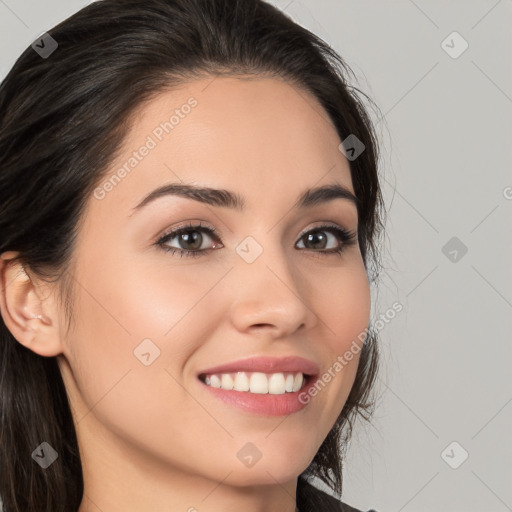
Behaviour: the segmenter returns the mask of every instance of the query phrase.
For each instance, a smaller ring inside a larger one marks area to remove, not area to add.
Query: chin
[[[263,457],[250,467],[246,467],[243,463],[233,469],[227,480],[232,486],[275,485],[277,482],[284,483],[297,479],[300,474],[309,466],[311,460],[309,457],[301,456],[296,453],[291,456],[281,453],[277,453],[270,457]]]

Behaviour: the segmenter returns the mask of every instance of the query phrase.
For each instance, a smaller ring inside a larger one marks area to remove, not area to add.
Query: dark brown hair
[[[19,261],[37,277],[57,281],[69,323],[73,315],[72,288],[69,264],[79,223],[86,203],[97,184],[101,182],[120,148],[136,112],[155,96],[183,81],[210,75],[271,75],[287,80],[314,94],[333,123],[341,140],[353,134],[366,146],[362,154],[350,162],[351,176],[358,204],[360,249],[371,284],[375,282],[380,271],[378,239],[383,227],[383,204],[379,185],[377,143],[373,125],[364,106],[364,98],[374,105],[368,96],[349,84],[350,68],[329,45],[263,0],[105,0],[91,4],[48,31],[59,47],[46,59],[28,46],[0,85],[0,251],[19,251]],[[5,512],[77,512],[83,496],[83,478],[79,451],[68,398],[55,357],[43,357],[22,346],[0,320],[0,494]],[[318,477],[341,496],[344,452],[357,414],[368,420],[375,405],[370,396],[377,375],[378,349],[376,332],[370,329],[362,350],[355,381],[341,413],[307,470],[298,479],[297,502],[302,512],[322,509],[304,483],[306,477]],[[58,452],[59,458],[44,471],[30,456],[43,439]]]

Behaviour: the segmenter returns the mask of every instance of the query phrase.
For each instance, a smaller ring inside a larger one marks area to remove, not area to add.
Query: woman
[[[0,123],[1,426],[0,490],[5,512],[49,511],[270,511],[357,510],[317,489],[307,480],[316,477],[340,496],[342,487],[342,460],[357,414],[368,420],[373,406],[370,396],[377,372],[377,339],[369,324],[371,284],[377,277],[382,202],[377,169],[377,146],[369,116],[345,80],[346,64],[325,43],[262,0],[105,0],[93,3],[50,30],[22,54],[0,87]]]

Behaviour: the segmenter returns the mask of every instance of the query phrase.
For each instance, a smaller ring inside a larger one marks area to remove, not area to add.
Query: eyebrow
[[[217,207],[222,207],[234,209],[242,212],[245,208],[245,201],[243,197],[236,193],[223,189],[218,189],[187,184],[172,183],[159,187],[151,192],[135,206],[130,214],[134,213],[156,199],[169,195],[187,198],[206,204]],[[332,184],[309,189],[303,192],[298,198],[293,206],[296,209],[310,207],[337,199],[344,199],[350,201],[358,208],[360,204],[359,198],[354,195],[350,190],[339,184]]]

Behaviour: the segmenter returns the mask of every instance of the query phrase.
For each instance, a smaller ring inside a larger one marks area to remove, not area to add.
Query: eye
[[[306,232],[299,240],[299,242],[306,240],[307,244],[311,244],[314,249],[325,249],[329,238],[326,234],[331,234],[331,239],[338,240],[338,243],[330,250],[326,250],[314,251],[323,256],[327,256],[333,254],[339,254],[344,251],[346,247],[357,244],[357,234],[335,225],[322,225]]]
[[[210,252],[211,249],[200,248],[202,247],[204,241],[204,237],[202,233],[208,233],[207,238],[215,237],[218,241],[216,234],[216,230],[213,228],[206,227],[201,224],[193,225],[194,224],[189,224],[174,230],[166,234],[157,241],[157,245],[161,246],[166,251],[173,253],[173,254],[178,253],[181,257],[186,256],[198,256]],[[169,241],[176,239],[180,247],[174,247],[167,245]]]
[[[155,244],[159,246],[164,250],[174,254],[178,253],[181,257],[186,256],[190,256],[194,257],[204,255],[217,248],[223,247],[221,243],[217,243],[212,247],[208,248],[202,247],[205,240],[205,233],[207,238],[214,239],[220,242],[215,229],[198,224],[190,224],[173,230],[162,236]],[[348,246],[357,244],[357,234],[335,225],[323,225],[307,231],[299,237],[299,243],[303,241],[312,246],[312,252],[317,252],[323,256],[328,256],[334,254],[340,254]],[[326,250],[326,245],[334,240],[338,242],[329,250]],[[176,239],[177,247],[168,244]]]

